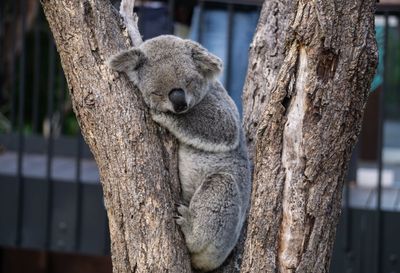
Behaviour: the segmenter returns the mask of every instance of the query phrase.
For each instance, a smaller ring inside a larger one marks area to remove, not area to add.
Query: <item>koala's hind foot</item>
[[[176,220],[184,234],[187,246],[191,254],[192,264],[194,268],[204,271],[210,271],[220,266],[232,250],[236,243],[241,229],[242,221],[241,217],[242,213],[240,207],[243,205],[236,202],[240,200],[238,188],[234,179],[230,174],[224,173],[217,173],[208,177],[202,184],[192,197],[189,207],[182,205],[178,206],[177,210],[180,215]]]
[[[191,225],[189,208],[186,206],[182,204],[178,204],[177,207],[178,215],[175,217],[176,221],[177,224],[180,225],[181,229],[184,234],[188,234],[190,233],[192,229]]]

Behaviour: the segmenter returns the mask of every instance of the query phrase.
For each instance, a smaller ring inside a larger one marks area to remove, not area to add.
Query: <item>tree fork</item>
[[[244,96],[244,124],[254,165],[253,195],[247,232],[223,267],[215,272],[327,272],[340,208],[343,179],[349,158],[360,129],[362,116],[377,58],[373,26],[374,0],[337,1],[305,1],[273,0],[265,2],[250,53],[249,67]],[[111,71],[104,64],[111,55],[130,46],[128,35],[120,19],[107,0],[83,0],[79,1],[43,0],[42,4],[54,36],[68,83],[74,109],[85,139],[93,153],[99,168],[110,225],[114,272],[191,272],[189,258],[183,238],[172,218],[174,211],[173,203],[179,200],[180,186],[177,177],[176,143],[167,133],[153,123],[138,91],[124,76]]]

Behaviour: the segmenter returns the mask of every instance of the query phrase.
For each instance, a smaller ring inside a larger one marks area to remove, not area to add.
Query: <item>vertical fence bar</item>
[[[346,180],[345,182],[344,195],[345,202],[344,203],[343,217],[344,221],[345,230],[343,238],[344,238],[344,242],[343,247],[347,257],[348,255],[349,257],[351,250],[351,217],[352,219],[350,208],[350,191],[349,182],[351,181]]]
[[[201,45],[203,41],[203,37],[204,25],[203,27],[204,21],[204,2],[205,1],[201,0],[199,2],[199,18],[198,31],[197,35],[198,34],[197,40]]]
[[[394,201],[393,208],[395,211],[399,212],[400,208],[400,189],[397,189],[396,196]],[[398,22],[400,22],[400,10],[399,10],[395,12],[394,12],[393,16],[396,16]],[[400,32],[400,27],[398,24],[397,27],[397,31]],[[397,53],[398,55],[400,51],[398,49]]]
[[[77,194],[76,215],[75,238],[75,249],[78,253],[79,252],[81,245],[81,238],[82,218],[82,200],[83,196],[82,192],[83,190],[81,178],[81,163],[83,144],[82,136],[80,130],[77,135],[77,142],[76,165],[76,172]]]
[[[259,3],[257,7],[257,12],[260,16],[261,13],[263,4],[261,3]]]
[[[379,102],[378,125],[378,153],[377,151],[378,159],[378,176],[377,195],[376,218],[376,229],[377,233],[376,238],[376,273],[381,273],[382,261],[382,250],[383,246],[382,237],[383,224],[382,213],[382,172],[383,164],[382,160],[383,146],[383,136],[384,114],[384,95],[387,90],[387,64],[388,36],[388,30],[389,26],[388,21],[388,12],[384,13],[385,18],[384,41],[384,50],[383,54],[384,70],[382,89],[379,95]]]
[[[346,272],[352,272],[350,271],[353,266],[354,260],[354,256],[352,246],[353,242],[352,237],[352,221],[351,221],[353,216],[352,212],[350,208],[350,193],[349,180],[345,180],[344,197],[345,199],[344,204],[343,215],[344,227],[343,246],[343,250],[345,255],[344,266]]]
[[[62,130],[63,116],[64,112],[65,92],[65,78],[61,64],[61,61],[57,53],[56,55],[56,70],[57,74],[56,78],[58,79],[58,84],[56,84],[56,99],[57,103],[54,110],[56,115],[56,116],[52,118],[54,119],[53,126],[56,125],[56,128],[53,127],[53,135],[56,134],[57,136],[61,134]]]
[[[67,93],[68,92],[67,87],[66,79],[62,68],[60,64],[61,83],[60,88],[60,99],[58,108],[60,113],[60,118],[59,123],[60,129],[60,133],[61,135],[64,131],[64,126],[66,111],[66,105],[65,105]]]
[[[19,61],[19,78],[18,99],[18,142],[17,165],[18,196],[17,198],[18,202],[17,228],[16,239],[16,245],[20,246],[22,242],[23,209],[24,205],[24,192],[25,184],[24,186],[23,167],[24,141],[24,121],[25,89],[25,24],[25,20],[26,8],[23,2],[23,0],[19,0],[18,3],[20,5],[21,25],[21,51]]]
[[[169,16],[171,25],[170,33],[173,34],[174,34],[174,27],[175,15],[174,11],[175,13],[175,0],[169,0],[168,3]]]
[[[52,174],[53,146],[53,124],[52,120],[53,116],[54,86],[55,64],[55,48],[53,40],[51,35],[49,35],[49,52],[48,75],[48,88],[47,95],[48,93],[47,110],[47,119],[49,132],[48,139],[46,145],[46,174],[47,196],[47,206],[46,229],[46,248],[49,249],[51,244],[51,237],[53,213],[53,183],[51,175]]]
[[[41,64],[40,59],[41,61],[40,54],[41,56],[40,43],[40,32],[38,24],[39,19],[36,19],[36,22],[34,28],[34,68],[33,75],[34,73],[33,86],[32,111],[32,131],[35,132],[39,132],[38,121],[39,115],[38,110],[39,112],[39,94],[40,72]]]
[[[10,30],[12,34],[11,43],[12,48],[11,51],[11,57],[9,65],[12,71],[11,70],[10,89],[12,90],[6,90],[9,92],[11,91],[11,126],[13,130],[16,126],[15,127],[16,121],[16,101],[17,97],[16,95],[17,91],[16,82],[16,76],[15,69],[16,58],[17,36],[17,25],[18,11],[17,13],[18,5],[18,1],[12,1],[13,5],[12,6],[12,21],[9,27],[13,29],[11,30]]]
[[[365,259],[364,261],[363,257],[368,257],[366,250],[367,249],[364,238],[366,238],[367,230],[369,228],[366,222],[367,222],[367,216],[363,215],[360,220],[360,228],[359,233],[360,233],[359,237],[363,239],[359,240],[358,241],[358,245],[359,257],[358,262],[359,270],[355,272],[359,272],[362,273],[367,272],[365,269]]]
[[[4,39],[0,41],[0,52],[4,52],[5,34],[5,30],[4,26],[5,22],[4,18],[6,14],[5,13],[6,5],[4,1],[0,1],[0,38]],[[0,107],[3,102],[5,89],[3,89],[4,85],[4,63],[5,65],[4,57],[4,53],[3,53],[1,54],[0,55]]]
[[[228,14],[227,35],[227,62],[226,66],[227,70],[226,75],[226,87],[229,93],[231,90],[231,86],[232,66],[232,49],[233,41],[232,43],[233,37],[233,23],[234,9],[234,5],[232,4],[228,4]]]
[[[343,248],[345,255],[345,259],[344,263],[346,268],[346,270],[350,270],[351,267],[354,266],[353,240],[352,227],[352,222],[353,214],[350,205],[351,192],[349,183],[353,181],[356,182],[357,180],[357,170],[358,166],[357,166],[359,151],[359,144],[357,143],[353,150],[350,162],[349,167],[344,186],[344,205],[342,217],[343,221],[344,228],[343,241]],[[351,264],[350,268],[349,268],[348,264]]]
[[[110,255],[110,247],[111,245],[110,234],[108,222],[108,218],[106,217],[105,216],[104,232],[105,236],[103,237],[105,238],[104,243],[104,249],[103,251],[104,255]]]
[[[397,211],[400,209],[399,205],[400,207],[400,189],[397,189],[395,200],[393,206],[393,208],[396,212]]]

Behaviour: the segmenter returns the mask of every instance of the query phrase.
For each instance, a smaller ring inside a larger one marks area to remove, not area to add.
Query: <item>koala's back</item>
[[[212,152],[199,149],[181,143],[179,149],[179,169],[184,199],[189,202],[194,193],[200,186],[206,177],[216,173],[228,173],[234,177],[240,192],[242,193],[241,200],[243,204],[247,207],[249,193],[251,185],[247,149],[245,143],[243,130],[241,128],[240,124],[238,124],[239,130],[239,140],[237,146],[230,151],[218,152]],[[215,100],[217,100],[220,106],[229,107],[233,111],[237,111],[233,101],[219,82],[215,82],[211,87],[212,89],[210,92]],[[220,130],[225,130],[228,128],[219,127],[211,128],[221,123],[215,123],[209,122],[207,128],[209,131]],[[223,133],[219,133],[219,137],[223,136]]]

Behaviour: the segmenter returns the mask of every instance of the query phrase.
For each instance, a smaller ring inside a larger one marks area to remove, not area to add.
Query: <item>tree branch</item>
[[[120,6],[120,11],[119,11],[124,20],[125,26],[131,39],[133,47],[139,46],[143,41],[138,28],[138,16],[134,12],[134,8],[135,0],[122,0]]]
[[[177,170],[177,145],[174,139],[153,122],[138,89],[130,83],[125,75],[111,71],[104,62],[112,55],[131,46],[124,32],[120,19],[114,11],[109,0],[87,0],[75,1],[55,0],[42,0],[41,2],[55,40],[69,88],[72,104],[83,135],[93,154],[99,169],[109,223],[111,240],[111,250],[114,272],[124,273],[133,272],[191,272],[190,259],[183,237],[173,218],[175,211],[174,203],[179,202],[180,188]],[[133,45],[138,45],[136,37]]]
[[[310,272],[321,273],[328,272],[337,223],[340,213],[343,182],[350,156],[360,130],[364,107],[366,103],[377,60],[376,42],[374,36],[374,0],[337,1],[300,1],[284,0],[280,1],[265,1],[256,34],[250,52],[249,70],[244,93],[244,123],[251,153],[254,158],[254,171],[252,199],[241,273],[260,272]]]

